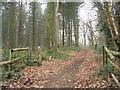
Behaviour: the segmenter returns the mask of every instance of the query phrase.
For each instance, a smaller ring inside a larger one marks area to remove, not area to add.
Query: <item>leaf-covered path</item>
[[[18,79],[13,79],[10,83],[11,85],[9,86],[18,88],[23,87],[27,87],[44,88],[67,88],[65,87],[71,88],[69,87],[75,88],[79,88],[90,87],[94,88],[96,87],[98,88],[103,87],[107,87],[108,85],[109,84],[105,81],[101,79],[103,78],[98,78],[96,74],[96,69],[97,69],[101,66],[101,62],[96,62],[96,57],[98,58],[102,56],[94,53],[96,52],[92,51],[94,50],[88,49],[82,49],[78,52],[72,52],[70,53],[70,57],[66,60],[59,60],[47,61],[43,61],[43,65],[38,67],[39,66],[31,66],[27,67],[22,71],[24,74],[25,75]]]

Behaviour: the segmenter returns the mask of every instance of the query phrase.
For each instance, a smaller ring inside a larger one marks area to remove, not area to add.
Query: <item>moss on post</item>
[[[39,45],[38,48],[38,65],[41,66],[42,64],[42,51]]]

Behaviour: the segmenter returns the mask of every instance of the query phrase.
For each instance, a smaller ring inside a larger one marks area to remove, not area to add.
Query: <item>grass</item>
[[[104,75],[109,74],[109,75],[113,73],[115,73],[115,71],[114,71],[112,66],[108,64],[106,64],[102,66],[98,69],[98,73],[102,75]]]
[[[3,49],[2,52],[2,59],[4,60],[9,59],[9,49]]]
[[[68,47],[63,47],[58,50],[65,51],[80,51],[80,47],[72,46]]]
[[[69,47],[63,47],[58,49],[57,51],[53,50],[45,50],[42,52],[42,56],[44,60],[48,59],[51,55],[52,58],[61,59],[66,59],[69,55],[65,53],[62,52],[69,51],[80,51],[80,47],[71,46]]]
[[[64,54],[59,51],[50,50],[46,50],[42,52],[42,55],[43,59],[48,59],[51,55],[52,58],[61,59],[65,59],[69,56],[66,54]]]
[[[96,57],[96,62],[98,62],[102,61],[102,58],[98,57]]]
[[[1,72],[0,73],[2,73],[1,77],[3,82],[3,79],[5,81],[9,79],[10,78],[15,77],[19,78],[21,75],[19,71],[20,69],[26,66],[26,63],[28,63],[27,56],[26,58],[22,58],[22,60],[18,60],[20,61],[14,63],[10,65],[11,67],[11,71],[8,71],[8,65],[4,65],[1,69]],[[8,61],[9,59],[9,51],[11,50],[7,49],[3,49],[2,52],[2,61]],[[24,51],[19,51],[21,52],[16,52],[12,53],[12,59],[19,57],[26,54],[28,52]]]
[[[103,46],[102,45],[98,45],[96,49],[94,49],[95,53],[100,54],[104,53],[103,52]]]

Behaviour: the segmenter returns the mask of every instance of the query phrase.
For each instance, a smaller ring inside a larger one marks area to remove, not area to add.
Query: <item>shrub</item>
[[[5,60],[9,59],[9,49],[3,49],[2,52],[2,59]]]
[[[98,69],[98,73],[102,75],[106,74],[110,74],[114,73],[114,71],[111,65],[107,64],[106,64],[102,66]]]

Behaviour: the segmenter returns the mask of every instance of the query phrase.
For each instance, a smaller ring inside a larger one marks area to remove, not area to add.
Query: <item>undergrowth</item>
[[[63,47],[58,49],[57,51],[53,50],[45,50],[42,52],[42,56],[43,60],[45,60],[49,58],[51,55],[52,58],[61,59],[66,59],[69,55],[65,53],[63,53],[61,52],[68,51],[80,51],[80,47],[71,46],[69,47]]]
[[[102,58],[98,57],[96,57],[96,62],[101,62],[102,60]]]
[[[110,64],[104,64],[106,65],[102,65],[98,70],[98,73],[102,75],[106,75],[107,74],[111,75],[111,74],[116,72]]]
[[[42,52],[42,58],[44,59],[48,59],[51,55],[52,58],[61,59],[65,59],[69,56],[66,54],[62,53],[58,51],[52,50],[46,50]]]
[[[72,46],[68,47],[63,47],[58,50],[65,51],[80,51],[80,47]]]
[[[5,65],[0,68],[1,70],[0,71],[1,75],[1,79],[0,80],[5,81],[9,79],[10,78],[14,77],[18,78],[22,75],[19,71],[27,65],[29,57],[24,57],[26,58],[23,58],[20,60],[11,64],[10,64]],[[8,49],[3,49],[2,52],[2,62],[10,60],[9,59],[9,54],[10,50]],[[21,56],[26,54],[28,52],[24,51],[19,51],[21,52],[13,52],[12,55],[12,59],[14,59]],[[11,69],[9,72],[9,65],[10,65],[10,69]]]
[[[2,52],[2,59],[4,60],[9,59],[9,49],[3,49]]]

